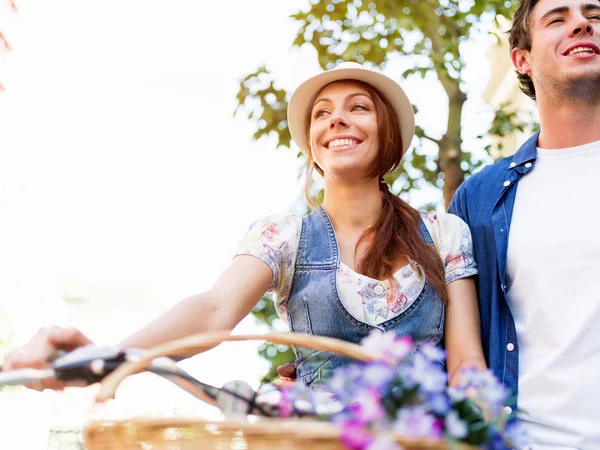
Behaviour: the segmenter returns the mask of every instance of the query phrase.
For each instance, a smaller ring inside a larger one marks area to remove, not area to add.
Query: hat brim
[[[321,73],[310,78],[301,84],[293,93],[288,104],[288,124],[292,138],[306,155],[310,150],[310,144],[308,140],[308,113],[314,99],[320,90],[330,83],[345,80],[357,80],[368,84],[377,89],[381,95],[385,97],[392,106],[398,119],[402,140],[402,155],[404,155],[410,146],[415,130],[415,122],[412,104],[404,91],[396,81],[381,73],[361,67],[338,68]]]

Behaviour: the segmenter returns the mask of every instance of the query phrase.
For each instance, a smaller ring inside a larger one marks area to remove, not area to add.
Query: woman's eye
[[[554,18],[550,20],[548,24],[549,25],[559,22],[561,22],[564,20],[561,18]]]
[[[321,117],[327,113],[327,111],[323,109],[319,110],[318,110],[313,113],[313,118],[316,119],[320,117]]]
[[[362,104],[356,104],[351,107],[351,109],[352,111],[357,110],[361,111],[362,110],[368,110],[367,106]]]
[[[588,17],[588,20],[598,20],[600,19],[600,15],[593,15]]]

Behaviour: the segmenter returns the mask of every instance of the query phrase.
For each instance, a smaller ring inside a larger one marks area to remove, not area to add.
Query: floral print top
[[[411,260],[409,264],[399,269],[393,276],[393,291],[388,280],[377,280],[358,273],[340,261],[337,276],[337,284],[340,300],[351,315],[361,322],[373,325],[378,325],[397,316],[409,308],[418,297],[424,286],[425,280],[420,268],[417,263]],[[273,281],[269,291],[275,294],[275,306],[280,318],[287,323],[287,302],[291,289],[302,223],[302,218],[292,214],[267,216],[257,220],[250,227],[246,235],[237,248],[236,255],[251,255],[263,261],[272,269]],[[426,214],[422,213],[422,218],[444,263],[446,283],[477,274],[477,268],[475,264],[470,231],[467,225],[457,216],[448,213]]]

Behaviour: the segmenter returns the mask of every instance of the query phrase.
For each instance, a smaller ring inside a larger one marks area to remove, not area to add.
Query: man
[[[489,367],[518,397],[518,417],[525,420],[526,429],[536,443],[532,448],[567,448],[600,449],[600,320],[600,234],[595,230],[600,218],[598,203],[600,163],[600,0],[521,0],[509,37],[513,61],[523,91],[538,103],[541,129],[514,154],[472,176],[458,190],[449,209],[470,225],[479,272],[478,289],[482,322],[482,339]]]

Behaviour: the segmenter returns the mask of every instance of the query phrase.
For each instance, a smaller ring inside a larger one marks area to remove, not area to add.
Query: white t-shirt
[[[563,431],[552,430],[546,427],[527,425],[528,433],[536,440],[562,444],[567,446],[533,445],[535,449],[562,449],[569,448],[600,449],[600,233],[596,226],[600,221],[600,141],[578,147],[552,150],[538,149],[534,169],[519,180],[510,231],[507,262],[508,302],[515,321],[519,347],[519,389],[518,408],[529,414],[529,418],[557,427]]]
[[[394,282],[393,298],[388,280],[378,280],[359,274],[341,262],[337,273],[337,286],[340,299],[348,312],[361,322],[373,325],[378,325],[400,314],[410,307],[418,297],[424,285],[424,277],[417,265],[413,262],[399,269],[393,276]],[[273,280],[270,291],[275,294],[275,304],[278,315],[287,323],[287,301],[291,290],[302,223],[302,218],[292,214],[263,217],[252,224],[246,236],[239,245],[236,254],[243,254],[255,256],[267,264],[273,272]],[[421,216],[444,263],[446,283],[477,274],[469,228],[459,217],[446,213]]]

